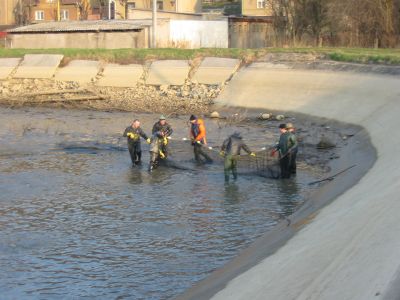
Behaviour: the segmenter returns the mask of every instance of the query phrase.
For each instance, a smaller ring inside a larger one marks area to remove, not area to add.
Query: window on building
[[[258,9],[265,8],[265,0],[257,0],[257,7]]]
[[[60,12],[60,16],[61,20],[69,20],[69,11],[67,10],[61,10]]]
[[[135,9],[136,7],[136,3],[134,2],[130,2],[127,4],[128,10]]]
[[[44,11],[35,11],[35,20],[44,20]]]
[[[157,9],[159,10],[163,10],[163,1],[157,1]]]

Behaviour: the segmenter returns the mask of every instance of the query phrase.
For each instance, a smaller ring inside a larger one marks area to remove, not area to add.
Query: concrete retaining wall
[[[27,54],[22,61],[16,68],[15,73],[11,75],[15,78],[31,78],[36,79],[43,78],[47,79],[53,77],[64,55],[53,55],[31,54]],[[3,63],[7,63],[6,59]]]
[[[372,142],[377,147],[378,158],[371,170],[355,185],[322,210],[292,238],[274,254],[267,257],[249,270],[239,274],[216,294],[212,299],[378,299],[398,299],[400,272],[400,221],[400,197],[398,193],[400,186],[400,160],[396,154],[400,146],[398,130],[400,109],[400,78],[395,76],[276,68],[270,64],[257,63],[241,71],[219,97],[219,103],[237,106],[252,107],[279,110],[292,110],[298,112],[361,125],[369,132]]]
[[[237,60],[221,58],[205,58],[203,62],[194,74],[190,74],[192,69],[188,61],[172,60],[153,61],[148,69],[144,66],[136,65],[101,64],[97,61],[79,60],[70,61],[66,66],[58,67],[63,57],[62,55],[45,55],[37,54],[35,55],[26,55],[23,60],[12,58],[0,60],[0,80],[6,80],[12,78],[28,78],[37,79],[41,78],[54,79],[58,81],[73,81],[82,84],[95,83],[100,86],[119,87],[134,87],[140,79],[144,79],[147,85],[174,85],[179,86],[190,80],[196,83],[218,85],[222,84],[229,79],[236,71],[240,62]]]

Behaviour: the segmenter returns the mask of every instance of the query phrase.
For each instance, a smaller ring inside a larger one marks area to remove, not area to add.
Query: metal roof
[[[151,20],[94,20],[92,21],[74,21],[46,22],[20,27],[15,28],[7,31],[9,33],[14,34],[29,33],[62,32],[88,32],[111,31],[135,31],[140,30],[146,27],[151,26]]]

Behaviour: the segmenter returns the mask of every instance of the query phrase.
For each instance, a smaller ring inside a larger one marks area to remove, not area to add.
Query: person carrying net
[[[220,155],[224,158],[224,169],[225,181],[229,183],[230,177],[231,172],[235,181],[237,178],[237,162],[240,156],[241,150],[243,150],[253,157],[255,156],[255,153],[251,151],[249,147],[243,142],[242,137],[239,132],[235,132],[224,141],[221,147]]]
[[[292,151],[296,150],[298,145],[297,140],[287,129],[285,124],[280,124],[279,126],[280,134],[279,143],[275,146],[271,152],[271,155],[274,156],[276,152],[279,152],[279,159],[281,174],[281,179],[286,179],[290,178],[291,174],[291,155]]]
[[[163,140],[161,144],[162,151],[165,156],[166,158],[168,154],[168,146],[167,148],[168,142],[168,138],[172,135],[173,131],[172,127],[166,122],[166,117],[163,115],[161,115],[158,122],[156,122],[153,126],[152,133],[153,137],[156,137]]]
[[[212,163],[213,160],[211,158],[208,154],[204,152],[203,148],[204,147],[202,146],[207,144],[206,137],[206,129],[203,120],[196,117],[197,116],[191,115],[189,120],[190,122],[190,131],[189,133],[193,148],[194,148],[194,157],[196,162],[198,163],[202,163],[201,157],[203,157],[204,158],[206,163]]]
[[[172,135],[173,131],[172,127],[167,123],[164,115],[161,115],[158,122],[155,123],[152,130],[152,135],[150,147],[150,158],[149,171],[151,171],[157,167],[160,159],[166,159],[168,155],[168,139]]]

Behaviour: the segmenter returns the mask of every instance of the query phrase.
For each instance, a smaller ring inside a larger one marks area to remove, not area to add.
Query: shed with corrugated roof
[[[149,48],[149,37],[151,24],[151,20],[96,20],[94,21],[73,21],[47,22],[15,28],[7,31],[7,46],[11,48],[103,48],[107,49],[128,48]]]

